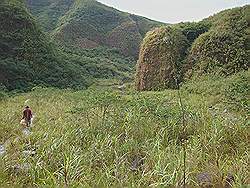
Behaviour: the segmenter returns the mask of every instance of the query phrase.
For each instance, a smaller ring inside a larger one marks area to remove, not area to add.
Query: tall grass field
[[[249,172],[249,142],[250,138],[248,114],[249,94],[249,71],[229,78],[205,77],[197,81],[191,81],[181,86],[180,97],[177,90],[167,90],[159,92],[135,92],[131,84],[127,85],[124,91],[120,91],[112,87],[100,87],[94,86],[86,90],[76,91],[68,89],[63,90],[51,88],[35,88],[28,93],[1,95],[0,108],[0,145],[4,148],[0,156],[0,187],[56,187],[187,187],[249,187],[250,183]],[[26,130],[19,123],[21,119],[23,107],[28,104],[32,109],[35,116],[32,127]],[[185,173],[185,186],[184,183],[184,171]],[[185,129],[182,127],[185,122]],[[180,106],[180,98],[182,102]]]

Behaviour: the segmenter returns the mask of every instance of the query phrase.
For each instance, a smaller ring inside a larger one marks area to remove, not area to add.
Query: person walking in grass
[[[28,127],[30,127],[31,123],[32,115],[33,117],[31,109],[30,110],[29,106],[26,106],[24,110],[23,111],[23,115],[22,120],[26,121],[25,122],[25,125]]]

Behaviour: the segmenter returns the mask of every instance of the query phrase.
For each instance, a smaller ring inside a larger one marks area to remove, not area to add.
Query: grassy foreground
[[[182,140],[187,139],[186,149],[187,155],[186,167],[188,187],[195,187],[199,185],[201,174],[210,174],[210,180],[214,187],[222,187],[229,172],[235,179],[234,187],[249,187],[249,126],[247,120],[247,111],[244,103],[240,103],[240,107],[231,104],[226,96],[230,84],[235,85],[235,77],[225,80],[204,80],[198,83],[190,83],[182,87],[181,92],[185,110],[185,117],[187,124],[187,130],[184,136],[181,122],[182,112],[179,105],[178,91],[168,90],[161,92],[149,92],[137,93],[128,87],[124,94],[113,89],[100,89],[92,88],[82,91],[37,88],[31,92],[0,100],[0,143],[5,145],[6,153],[0,156],[0,187],[148,187],[178,187],[182,185],[183,179],[183,149]],[[19,124],[22,109],[25,102],[31,106],[35,114],[34,125],[29,136],[23,134],[22,129]]]

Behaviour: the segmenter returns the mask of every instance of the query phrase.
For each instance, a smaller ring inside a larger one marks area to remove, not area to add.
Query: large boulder
[[[181,76],[182,62],[185,56],[186,51],[188,44],[186,37],[182,34],[181,30],[175,28],[167,27],[162,27],[154,30],[148,33],[147,34],[141,46],[139,59],[138,61],[136,77],[136,88],[141,91],[146,90],[156,90],[160,89],[169,88],[173,89],[177,87],[176,81]]]

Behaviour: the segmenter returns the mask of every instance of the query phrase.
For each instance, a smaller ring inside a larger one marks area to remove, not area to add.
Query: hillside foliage
[[[27,4],[29,8],[42,24],[46,31],[51,32],[54,39],[61,44],[68,46],[68,45],[83,48],[91,48],[107,46],[111,48],[116,47],[123,55],[137,58],[139,50],[139,45],[146,33],[153,28],[164,24],[162,23],[142,17],[119,11],[111,7],[106,6],[94,0],[83,0],[79,1],[65,0],[54,0],[56,1],[43,0],[42,3],[37,0],[28,0]]]
[[[250,134],[249,130],[250,76],[249,66],[250,16],[249,6],[227,10],[221,12],[197,23],[193,22],[182,23],[151,29],[162,24],[145,18],[122,12],[92,0],[0,0],[0,7],[0,187],[46,187],[50,188],[105,187],[211,187],[216,188],[249,187],[249,146]],[[34,114],[31,128],[20,125],[23,107],[29,105]],[[135,60],[142,40],[139,60],[135,71]],[[136,87],[134,87],[134,75]]]
[[[28,14],[21,1],[9,1],[5,0],[1,1],[0,12],[1,16],[0,25],[0,63],[1,83],[5,85],[9,90],[16,89],[28,88],[35,84],[43,84],[61,87],[66,87],[70,84],[74,85],[75,84],[84,85],[84,79],[78,79],[75,75],[76,72],[70,68],[66,62],[59,62],[56,57],[57,52],[54,50],[54,46],[36,24],[32,16]]]
[[[238,72],[242,70],[247,70],[250,64],[249,59],[249,44],[247,44],[249,41],[249,33],[247,33],[250,27],[248,18],[246,13],[250,11],[250,6],[246,6],[242,8],[236,8],[229,11],[223,12],[223,16],[220,14],[214,16],[207,20],[213,24],[210,30],[202,35],[194,42],[188,58],[188,66],[192,69],[194,73],[201,74],[211,72],[215,72],[220,73],[224,75],[229,75]]]
[[[69,11],[74,2],[74,0],[56,0],[52,1],[48,0],[26,0],[27,6],[33,15],[37,15],[36,16],[38,19],[39,23],[46,32],[51,31],[56,28],[57,24],[58,24],[59,20],[65,13]]]
[[[178,78],[178,82],[187,81],[190,79],[208,74],[217,74],[223,76],[231,75],[248,69],[250,65],[249,59],[250,55],[249,46],[250,37],[249,33],[250,5],[243,6],[245,7],[236,8],[224,11],[201,21],[197,23],[192,23],[190,22],[173,25],[171,27],[180,31],[186,37],[187,41],[186,45],[182,44],[185,51],[178,52],[178,55],[182,57],[176,59],[176,64],[180,65],[178,71],[175,71],[174,65],[164,70],[161,66],[163,62],[171,62],[174,57],[167,56],[166,50],[159,47],[162,45],[159,41],[154,45],[150,45],[159,37],[155,36],[145,38],[144,42],[141,46],[141,51],[140,56],[144,56],[141,54],[149,54],[144,58],[140,58],[137,67],[137,75],[143,75],[136,78],[136,82],[141,83],[142,78],[145,80],[144,85],[150,85],[150,87],[141,88],[136,86],[138,90],[151,90],[169,88],[173,88],[173,85],[164,84],[172,80],[168,77],[163,77],[159,81],[160,71],[167,75],[171,75],[170,72],[174,72],[171,77]],[[175,42],[169,45],[164,43],[165,49],[170,45],[170,49],[175,49]],[[154,62],[155,65],[150,68],[145,68],[144,64],[150,66],[149,62]],[[162,29],[157,36],[163,36],[167,33]],[[158,55],[163,54],[164,59],[159,58],[155,58],[156,53]],[[179,36],[179,40],[183,40],[183,36]],[[155,29],[154,33],[160,30],[159,29]],[[155,53],[148,53],[149,50]],[[149,32],[148,36],[153,32]],[[175,40],[174,36],[172,40]],[[145,42],[146,40],[151,42]]]
[[[44,33],[43,33],[33,17],[25,10],[23,1],[5,0],[1,2],[0,13],[1,17],[0,24],[0,83],[9,90],[28,90],[37,85],[48,86],[52,86],[62,88],[74,88],[78,89],[87,87],[94,83],[96,79],[106,79],[110,78],[123,79],[131,79],[135,62],[132,58],[127,58],[120,54],[116,49],[103,48],[105,47],[88,50],[82,50],[82,52],[76,48],[59,47],[51,41],[51,39]]]

